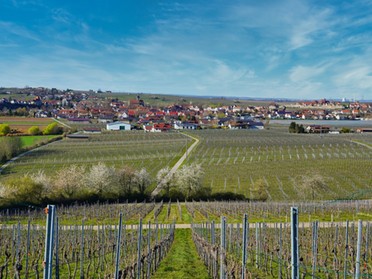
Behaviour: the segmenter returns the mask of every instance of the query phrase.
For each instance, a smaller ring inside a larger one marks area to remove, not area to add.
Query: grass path
[[[171,279],[176,278],[189,279],[205,279],[209,278],[207,270],[205,266],[201,260],[198,255],[194,244],[192,238],[190,229],[178,229],[175,233],[175,239],[170,251],[161,263],[157,271],[152,278],[157,279]]]
[[[187,137],[188,137],[195,141],[194,142],[185,152],[181,158],[175,164],[167,175],[167,177],[172,175],[179,169],[182,164],[187,158],[189,155],[199,142],[199,139],[197,138],[184,133],[181,133]],[[165,179],[162,180],[153,191],[151,194],[152,197],[154,197],[157,195],[158,195],[162,188],[163,181],[165,181]]]

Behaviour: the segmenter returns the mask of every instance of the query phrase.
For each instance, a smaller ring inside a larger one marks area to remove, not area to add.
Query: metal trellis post
[[[294,207],[291,207],[291,255],[292,275],[292,279],[299,279],[299,254],[298,233],[298,208]]]

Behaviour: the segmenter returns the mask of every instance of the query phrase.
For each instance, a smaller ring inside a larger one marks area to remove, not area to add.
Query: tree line
[[[108,201],[122,201],[149,200],[153,198],[160,200],[171,200],[230,199],[245,199],[244,195],[235,194],[227,192],[223,193],[212,193],[212,189],[202,185],[203,171],[200,164],[185,165],[174,173],[167,167],[160,170],[157,174],[155,178],[152,178],[148,171],[144,168],[136,170],[129,166],[125,166],[117,168],[100,163],[89,167],[85,166],[73,165],[60,169],[55,173],[50,175],[43,171],[18,177],[11,177],[0,184],[0,206],[5,207],[16,206],[43,205],[49,203],[55,203],[60,204],[64,203],[85,202]],[[151,197],[151,191],[158,185],[161,190],[157,197]]]

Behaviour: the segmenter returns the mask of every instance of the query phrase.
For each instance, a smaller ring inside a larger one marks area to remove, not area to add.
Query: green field
[[[187,132],[201,141],[187,157],[185,164],[197,163],[201,165],[204,172],[203,185],[211,188],[213,193],[230,192],[243,195],[247,198],[254,199],[259,184],[267,201],[358,199],[372,198],[372,177],[370,173],[372,166],[372,135],[345,134],[335,135],[289,134],[284,127],[267,130],[211,130],[191,131]],[[99,135],[92,135],[87,139],[67,139],[50,144],[32,152],[9,165],[1,179],[14,175],[36,172],[40,170],[50,173],[72,164],[90,166],[99,162],[119,168],[125,165],[138,169],[146,168],[155,181],[156,172],[167,166],[172,167],[191,144],[190,138],[180,133],[148,133],[131,131],[126,133],[106,133]],[[321,187],[305,184],[308,179],[320,179],[322,183]]]
[[[242,194],[249,198],[253,195],[252,190],[258,180],[263,181],[268,200],[298,200],[368,198],[372,198],[372,177],[370,173],[372,166],[372,149],[359,143],[370,144],[372,136],[352,134],[346,135],[334,135],[290,134],[284,130],[275,129],[262,131],[244,130],[233,131],[229,130],[219,130],[197,131],[190,134],[200,139],[200,143],[188,158],[188,163],[196,162],[202,165],[205,172],[204,185],[210,186],[214,192],[224,192],[228,191]],[[302,187],[303,179],[317,175],[323,178],[326,188],[313,193]]]
[[[184,135],[176,133],[146,134],[143,132],[113,133],[109,133],[98,135],[92,135],[87,139],[67,139],[49,144],[38,149],[30,153],[16,161],[6,168],[3,177],[9,177],[9,175],[17,175],[36,172],[42,169],[49,174],[53,173],[59,169],[73,164],[90,166],[99,162],[102,162],[110,166],[119,167],[126,165],[137,169],[146,168],[149,173],[154,177],[159,170],[166,166],[172,166],[185,151],[186,145],[190,144],[190,139]]]
[[[53,135],[49,135],[47,136],[20,136],[22,143],[22,148],[26,148],[34,146],[41,143],[46,142],[49,140],[59,136]]]

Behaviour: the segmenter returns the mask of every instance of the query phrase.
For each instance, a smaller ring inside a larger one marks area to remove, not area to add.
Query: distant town
[[[372,103],[353,101],[331,101],[326,99],[307,101],[281,102],[272,101],[262,102],[234,99],[235,100],[217,99],[209,100],[205,96],[203,100],[191,101],[181,97],[171,99],[158,105],[156,100],[167,99],[161,95],[153,95],[151,100],[146,94],[128,93],[115,93],[89,90],[85,91],[69,89],[64,90],[44,88],[40,87],[36,88],[27,87],[25,88],[0,88],[0,115],[5,116],[23,116],[39,118],[51,117],[79,125],[84,132],[89,133],[100,132],[102,125],[108,130],[143,130],[149,132],[162,132],[170,130],[215,128],[234,129],[264,129],[266,124],[272,119],[305,120],[372,120]],[[328,132],[327,127],[320,126],[315,129],[308,128],[308,132]],[[87,124],[98,124],[96,126]]]

